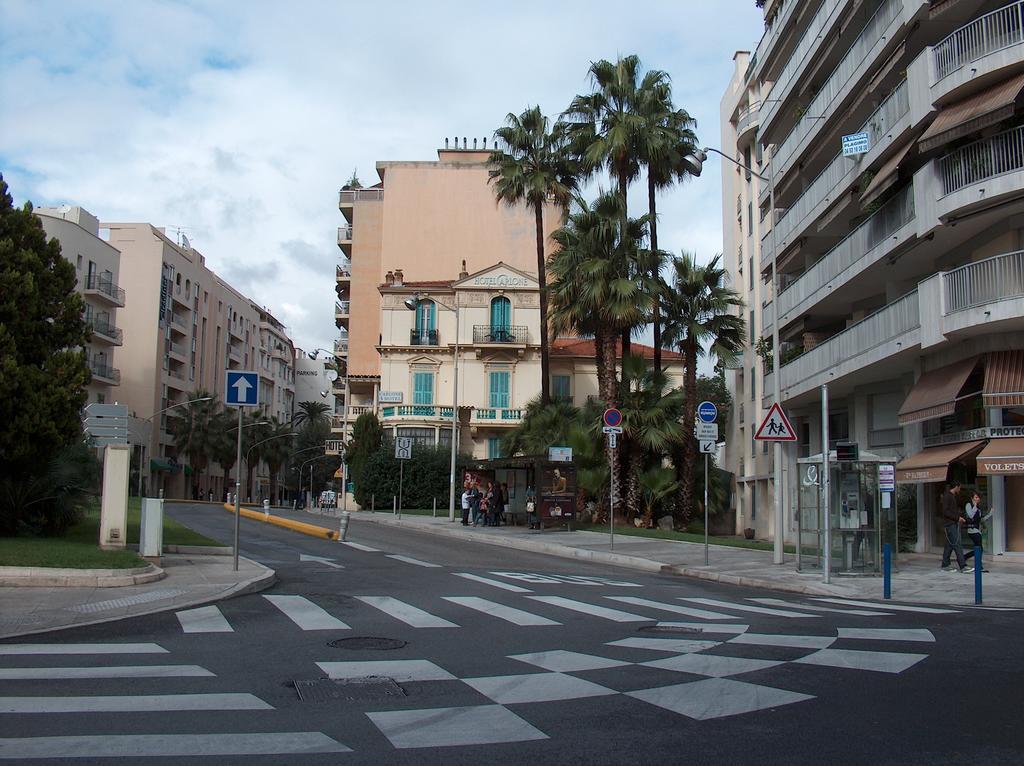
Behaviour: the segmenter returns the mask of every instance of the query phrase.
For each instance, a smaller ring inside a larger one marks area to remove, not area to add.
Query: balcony
[[[438,330],[431,330],[420,330],[412,329],[410,332],[410,345],[415,346],[439,346]]]
[[[118,307],[125,307],[125,291],[114,283],[111,273],[87,275],[84,291],[84,295],[98,298],[111,305]]]
[[[1006,300],[1024,298],[1024,251],[1016,251],[962,266],[943,275],[943,285],[945,313],[950,314]]]
[[[168,342],[165,347],[169,358],[174,359],[179,362],[184,363],[188,361],[188,351],[187,347],[181,344],[173,342]]]
[[[188,293],[183,291],[182,287],[178,284],[171,292],[172,301],[187,310],[191,310],[192,306],[190,302],[190,297]]]
[[[1015,2],[981,17],[955,31],[932,49],[934,68],[937,80],[941,80],[964,66],[999,50],[1024,42],[1024,2]]]
[[[1020,126],[994,136],[971,143],[939,159],[939,170],[944,196],[951,194],[973,184],[1008,173],[1024,169],[1024,126]]]
[[[347,317],[350,311],[350,301],[346,300],[342,301],[336,301],[335,312],[336,317],[344,316]]]
[[[228,355],[230,358],[240,362],[242,359],[242,350],[235,346],[228,346]]]
[[[344,340],[339,339],[334,341],[333,346],[334,351],[336,355],[348,355],[349,345],[348,339]]]
[[[450,420],[453,416],[453,408],[433,405],[403,405],[385,407],[381,408],[381,417],[386,420],[402,418],[411,419],[435,419]]]
[[[351,256],[353,232],[353,227],[349,225],[347,226],[338,227],[337,234],[337,242],[338,246],[346,256]]]
[[[167,380],[167,385],[170,387],[180,391],[186,391],[190,388],[187,383],[183,372],[175,370],[166,370]]]
[[[336,267],[336,278],[337,282],[347,282],[351,280],[351,272],[348,264],[338,264]]]
[[[780,6],[770,25],[765,31],[750,61],[748,77],[758,68],[766,64],[774,52],[775,45],[780,38],[780,32],[788,26],[790,18],[795,8],[799,6],[801,0],[785,0]]]
[[[350,189],[348,190],[341,190],[339,194],[339,206],[349,205],[357,201],[380,201],[383,199],[384,189]]]
[[[477,344],[525,345],[528,341],[528,329],[524,326],[508,326],[474,325],[473,330],[473,341]]]
[[[331,416],[331,421],[332,429],[339,429],[344,428],[346,424],[346,420],[350,423],[363,414],[369,413],[373,411],[372,406],[359,406],[353,405],[347,409],[347,415],[346,408],[342,407],[340,414],[336,413]]]
[[[737,123],[737,142],[743,142],[759,124],[760,101],[755,101],[739,112]]]
[[[187,335],[189,324],[185,318],[177,314],[170,313],[169,317],[168,326],[171,331],[180,335]]]
[[[522,410],[513,408],[474,408],[471,421],[483,424],[494,425],[517,425],[522,419]]]
[[[87,363],[93,379],[93,383],[103,383],[109,385],[120,385],[120,370],[111,366],[103,359],[87,359]]]
[[[123,345],[123,331],[112,324],[107,316],[101,315],[97,317],[86,316],[85,320],[92,330],[93,336],[92,341],[99,342],[114,346],[119,346]]]
[[[236,338],[239,341],[244,342],[245,338],[244,329],[241,322],[228,322],[228,327],[227,327],[229,336]]]

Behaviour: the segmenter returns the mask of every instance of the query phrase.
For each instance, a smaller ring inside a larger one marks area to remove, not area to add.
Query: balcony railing
[[[989,13],[958,29],[934,47],[933,52],[936,76],[940,80],[965,65],[993,52],[1012,45],[1024,42],[1024,2],[1016,2]]]
[[[737,123],[737,135],[741,135],[758,122],[761,103],[760,101],[753,101],[750,105],[739,112]]]
[[[343,354],[347,353],[349,348],[349,344],[347,340],[335,340],[333,346],[335,353]]]
[[[410,331],[410,345],[417,346],[438,346],[438,332],[436,329],[432,330],[418,330],[414,329]]]
[[[233,346],[229,346],[228,351],[229,357],[240,361],[242,358],[242,354],[241,350]]]
[[[1016,251],[962,266],[943,275],[946,313],[951,313],[1007,299],[1024,297],[1024,251]]]
[[[102,274],[93,274],[87,276],[85,290],[94,293],[98,293],[117,305],[123,307],[125,302],[125,291],[113,283],[112,275]]]
[[[513,408],[476,408],[473,413],[473,419],[480,421],[498,422],[501,421],[505,422],[518,421],[522,419],[522,410]]]
[[[188,352],[186,346],[178,343],[170,342],[167,345],[168,352],[176,354],[183,358],[187,358]]]
[[[939,169],[945,196],[965,187],[1005,173],[1024,169],[1024,126],[1020,126],[1002,133],[968,144],[941,158],[939,162]]]
[[[98,378],[118,384],[120,383],[120,370],[111,366],[104,361],[93,359],[87,359],[89,369],[94,378]]]
[[[341,190],[339,194],[339,204],[350,204],[356,201],[379,201],[383,199],[384,189],[354,189],[352,190]]]
[[[338,227],[337,234],[338,243],[352,240],[353,228],[352,226],[344,226]]]
[[[381,411],[383,418],[405,417],[418,418],[434,418],[451,419],[453,415],[453,408],[433,405],[403,405],[399,406],[383,407]]]
[[[351,273],[348,267],[340,264],[336,266],[336,278],[340,280],[341,279],[351,279]]]
[[[526,344],[528,340],[528,331],[526,326],[508,326],[474,325],[473,330],[473,337],[474,343],[486,344],[490,343],[501,344]]]
[[[187,330],[188,326],[186,319],[176,314],[171,313],[170,318],[170,323],[177,328],[180,328],[182,331]]]
[[[102,340],[106,340],[115,345],[121,346],[123,342],[123,331],[119,328],[115,327],[107,318],[99,317],[92,317],[86,316],[86,322],[92,329],[94,336],[98,336]]]
[[[336,315],[348,315],[350,311],[350,301],[336,301]]]

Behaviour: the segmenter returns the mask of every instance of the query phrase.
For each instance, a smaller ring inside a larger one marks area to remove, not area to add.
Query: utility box
[[[100,547],[106,549],[122,549],[126,547],[127,525],[127,509],[130,454],[129,445],[111,444],[104,447],[99,543]]]
[[[162,554],[162,534],[164,503],[163,499],[146,498],[142,500],[140,526],[140,555],[145,558],[159,558]]]

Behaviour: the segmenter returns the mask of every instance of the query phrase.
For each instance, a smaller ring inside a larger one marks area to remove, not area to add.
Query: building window
[[[755,342],[755,319],[754,312],[752,309],[749,313],[749,342],[752,347]]]
[[[752,402],[756,399],[756,367],[752,367],[750,375],[750,396]]]
[[[829,414],[829,449],[834,448],[837,442],[846,441],[849,439],[849,417],[847,411],[840,411]]]
[[[81,271],[83,264],[83,256],[80,254],[78,254],[77,257],[76,269],[80,271]]]
[[[490,386],[489,384],[489,406],[493,408],[507,409],[510,405],[510,371],[491,371],[489,375]]]
[[[563,401],[572,402],[571,385],[571,376],[567,375],[552,375],[552,396],[555,401]]]
[[[435,432],[433,428],[423,427],[401,427],[397,429],[397,435],[401,437],[412,438],[414,446],[423,447],[433,447],[435,442]]]
[[[413,405],[433,405],[434,372],[415,371],[413,374]]]
[[[749,485],[750,489],[750,518],[752,522],[756,519],[757,505],[757,483],[755,482]]]
[[[749,283],[749,290],[752,292],[754,289],[754,278],[753,259],[752,255],[749,259],[748,275]]]
[[[502,296],[494,298],[491,302],[490,327],[491,335],[501,341],[507,337],[511,323],[511,304],[509,298]]]
[[[490,459],[501,458],[500,449],[500,438],[494,437],[490,437],[487,441],[487,458]]]

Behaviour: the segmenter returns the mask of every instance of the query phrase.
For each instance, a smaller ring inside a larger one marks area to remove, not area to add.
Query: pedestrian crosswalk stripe
[[[895,641],[930,642],[935,642],[935,638],[929,629],[889,629],[867,628],[838,628],[838,638],[849,639]]]
[[[917,654],[837,649],[824,649],[792,661],[796,663],[816,665],[839,668],[889,673],[900,673],[928,657],[924,654]]]
[[[274,733],[246,732],[236,733],[204,734],[200,733],[120,735],[115,734],[13,738],[0,738],[0,759],[15,760],[66,758],[164,757],[270,755],[281,755],[338,752],[352,752],[349,748],[320,732],[286,732]]]
[[[452,573],[455,575],[470,580],[478,582],[512,592],[521,593],[528,593],[533,592],[529,589],[498,581],[477,575],[466,573]]]
[[[824,649],[836,642],[837,638],[832,636],[793,635],[761,634],[748,632],[730,639],[729,644],[745,644],[749,645],[783,647],[817,649]]]
[[[656,626],[658,628],[682,628],[696,631],[702,633],[712,634],[743,633],[749,629],[749,625],[745,624],[715,624],[684,622],[677,622],[669,621],[667,622],[659,621]]]
[[[384,596],[356,596],[357,599],[413,627],[420,628],[430,628],[439,627],[448,628],[460,627],[454,623],[435,616],[425,611],[392,597]]]
[[[387,554],[388,558],[423,567],[432,568],[441,568],[441,565],[436,564],[397,554]]]
[[[819,615],[801,613],[793,611],[752,606],[723,601],[712,599],[692,597],[683,597],[680,599],[715,607],[788,618],[813,618]]]
[[[686,639],[630,637],[630,638],[609,642],[605,645],[629,648],[637,648],[668,652],[677,654],[703,651],[719,645],[720,641]]]
[[[734,616],[721,613],[659,602],[641,598],[618,596],[606,596],[605,598],[639,606],[644,606],[700,619],[712,620],[733,619]]]
[[[217,606],[209,606],[177,612],[176,615],[185,633],[233,632],[233,630]]]
[[[799,609],[808,611],[847,614],[862,616],[892,616],[891,614],[883,611],[877,611],[854,609],[843,609],[824,607],[792,602],[774,598],[751,598],[750,600],[759,603],[771,606],[792,607]]]
[[[23,643],[25,644],[0,644],[0,655],[58,655],[71,654],[75,655],[88,654],[131,654],[168,653],[168,651],[155,643],[90,643],[68,644],[47,643],[41,644]]]
[[[557,596],[528,596],[527,598],[551,605],[590,615],[617,622],[653,622],[652,618],[642,616],[618,610],[608,608]]]
[[[247,693],[214,693],[210,694],[95,696],[25,697],[0,697],[0,713],[21,714],[43,713],[148,712],[164,711],[273,710],[272,706],[255,696]]]
[[[350,629],[349,625],[331,615],[323,609],[302,596],[290,595],[264,595],[264,598],[276,607],[299,627],[304,630]]]
[[[54,667],[0,668],[0,680],[46,680],[136,678],[212,677],[216,674],[197,665],[154,665],[150,666],[128,666]]]
[[[317,662],[318,667],[332,679],[336,680],[376,676],[391,679],[398,683],[422,681],[434,681],[457,680],[455,676],[429,660],[392,660],[333,662]]]
[[[443,597],[448,601],[498,618],[519,626],[552,626],[562,624],[552,620],[521,610],[499,604],[482,598],[472,597]]]
[[[363,544],[357,543],[350,541],[343,541],[343,544],[358,550],[366,552],[379,552],[379,549],[374,548]]]
[[[864,601],[860,601],[836,598],[829,598],[819,597],[812,600],[823,602],[855,606],[872,607],[889,611],[900,611],[915,612],[929,614],[953,614],[958,613],[958,610],[927,607],[896,605],[888,603],[884,604],[880,604]]]

